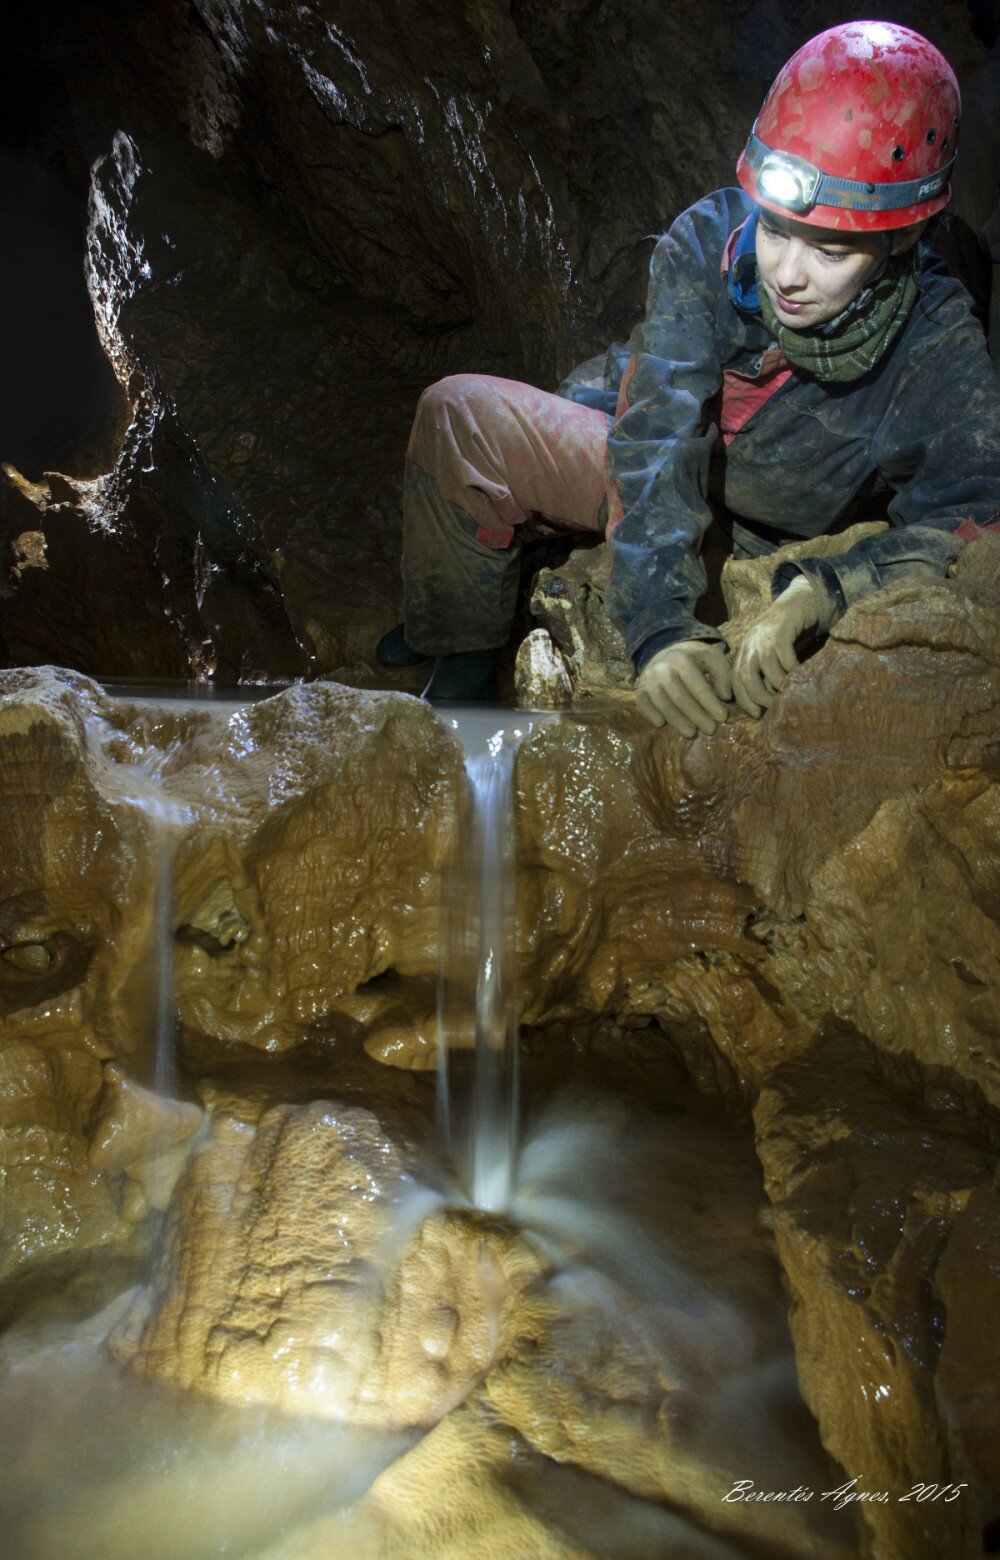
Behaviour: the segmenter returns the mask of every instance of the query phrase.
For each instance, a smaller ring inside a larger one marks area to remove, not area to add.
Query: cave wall
[[[56,661],[95,675],[261,677],[324,669],[364,682],[372,640],[398,613],[399,478],[410,418],[421,387],[445,373],[476,368],[553,387],[570,365],[628,330],[641,310],[649,242],[686,203],[732,177],[733,163],[764,92],[782,60],[812,32],[869,9],[819,1],[740,0],[710,8],[684,0],[670,6],[471,0],[265,4],[258,0],[152,0],[139,4],[60,1],[21,18],[16,38],[22,119],[35,99],[34,151],[76,187],[90,180],[86,267],[98,332],[122,391],[92,408],[99,424],[77,460],[58,439],[0,493],[0,655],[11,665]],[[988,55],[966,4],[882,4],[880,14],[927,31],[965,76]],[[45,480],[47,463],[71,480]]]

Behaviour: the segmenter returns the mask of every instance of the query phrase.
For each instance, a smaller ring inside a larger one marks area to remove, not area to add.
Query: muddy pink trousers
[[[604,414],[518,382],[485,375],[460,374],[446,378],[426,389],[419,401],[407,453],[403,511],[404,627],[411,648],[434,655],[505,645],[518,601],[519,537],[528,521],[539,520],[552,527],[602,533],[606,522],[606,439],[611,420]]]

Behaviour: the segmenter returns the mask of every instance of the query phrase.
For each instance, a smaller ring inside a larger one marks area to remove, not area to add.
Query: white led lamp
[[[805,160],[790,154],[769,149],[752,130],[745,151],[746,162],[753,171],[760,195],[794,214],[804,214],[819,205],[848,210],[877,211],[900,210],[933,200],[947,185],[955,160],[954,156],[938,171],[920,179],[895,182],[863,182],[829,175]]]

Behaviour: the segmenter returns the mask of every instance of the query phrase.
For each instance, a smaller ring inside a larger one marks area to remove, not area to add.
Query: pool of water
[[[831,1488],[837,1481],[798,1394],[783,1291],[748,1128],[720,1118],[650,1068],[648,1049],[601,1057],[570,1041],[525,1036],[526,1108],[515,1182],[502,1218],[532,1248],[542,1275],[525,1303],[524,1344],[507,1339],[484,1379],[437,1425],[418,1431],[379,1431],[219,1402],[208,1396],[138,1380],[102,1347],[131,1293],[84,1320],[35,1315],[9,1330],[0,1346],[0,1492],[6,1560],[210,1560],[302,1560],[330,1556],[409,1560],[524,1559],[660,1560],[664,1555],[816,1560],[857,1554],[853,1515],[816,1503],[773,1515],[767,1532],[723,1497],[736,1480],[751,1479],[761,1488]],[[436,1179],[434,1203],[465,1196],[442,1172]],[[536,1304],[546,1313],[540,1334],[533,1319]]]

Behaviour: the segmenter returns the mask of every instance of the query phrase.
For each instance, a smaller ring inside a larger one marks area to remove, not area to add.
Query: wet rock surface
[[[116,1472],[100,1489],[64,1468],[55,1494],[24,1496],[25,1449],[6,1444],[0,1484],[16,1554],[81,1554],[98,1538],[107,1560],[124,1560],[137,1544],[158,1560],[182,1532],[192,1556],[223,1546],[273,1556],[538,1554],[562,1557],[640,1554],[853,1556],[859,1535],[855,1514],[825,1505],[744,1509],[720,1500],[735,1478],[760,1473],[832,1489],[844,1476],[824,1455],[795,1388],[783,1300],[749,1135],[706,1110],[649,1046],[612,1090],[618,1059],[599,1045],[587,1057],[584,1034],[532,1048],[528,1069],[529,1110],[518,1190],[508,1219],[485,1219],[406,1177],[423,1167],[399,1103],[357,1108],[331,1099],[272,1107],[239,1087],[204,1087],[212,1128],[195,1147],[171,1209],[164,1246],[151,1282],[75,1332],[52,1335],[26,1326],[0,1343],[0,1426],[20,1414],[55,1457],[74,1432],[75,1411],[51,1424],[41,1401],[75,1378],[84,1403],[100,1397],[104,1444]],[[164,1533],[157,1513],[179,1487],[189,1490],[182,1517]],[[270,1475],[254,1475],[265,1445]]]
[[[229,1399],[389,1429],[404,1429],[433,1423],[469,1394],[492,1362],[501,1305],[509,1304],[538,1269],[527,1250],[511,1252],[511,1236],[439,1209],[429,1211],[427,1194],[420,1195],[405,1153],[368,1110],[321,1103],[270,1108],[256,1123],[224,1111],[214,1113],[209,1141],[196,1149],[173,1205],[162,1257],[150,1288],[111,1341],[114,1352],[149,1377]]]
[[[528,1012],[533,1016],[625,1003],[628,1012],[642,1007],[634,988],[668,967],[700,996],[698,1017],[712,1025],[717,1045],[745,1084],[754,1084],[830,1014],[850,1020],[880,1045],[952,1067],[997,1104],[996,1045],[980,1038],[996,1026],[989,964],[996,938],[991,896],[998,646],[993,606],[995,545],[986,539],[969,546],[954,577],[935,586],[900,585],[856,606],[837,624],[825,645],[795,672],[767,717],[756,723],[735,712],[714,737],[684,742],[642,729],[629,710],[580,710],[573,720],[545,727],[523,751],[520,763],[522,889],[527,907]],[[738,1012],[767,1015],[751,1049],[740,1055]]]
[[[155,1094],[162,987],[180,1049],[196,1078],[212,1058],[272,1052],[310,1040],[350,1046],[363,1031],[347,1010],[335,1017],[338,993],[348,997],[391,966],[419,974],[434,969],[437,867],[448,837],[459,762],[455,745],[428,709],[415,701],[321,685],[228,714],[192,708],[185,714],[117,705],[87,680],[68,673],[4,673],[0,713],[0,774],[6,835],[0,861],[0,961],[5,1171],[4,1260],[8,1277],[41,1282],[63,1252],[120,1244],[133,1254],[181,1167],[175,1149],[189,1138],[199,1114],[193,1105],[157,1101]],[[378,747],[391,754],[398,781],[395,797],[369,783]],[[337,710],[348,710],[345,743],[336,742]]]
[[[902,1557],[980,1553],[982,1517],[970,1492],[992,1488],[973,1452],[982,1424],[981,1404],[951,1384],[949,1426],[936,1399],[944,1359],[964,1354],[970,1344],[960,1298],[990,1291],[991,1240],[969,1241],[974,1225],[966,1213],[973,1195],[981,1208],[990,1195],[1000,1137],[995,1117],[982,1114],[977,1132],[946,1074],[915,1088],[912,1073],[878,1070],[871,1047],[845,1026],[828,1026],[804,1056],[780,1070],[762,1091],[754,1111],[758,1148],[775,1214],[775,1234],[792,1297],[790,1315],[803,1394],[821,1424],[827,1448],[857,1476],[856,1490],[889,1497],[865,1502],[865,1519],[876,1553]],[[957,1248],[944,1270],[953,1273],[963,1254],[968,1265],[948,1304],[948,1288],[938,1278],[953,1240]]]
[[[434,1430],[372,1485],[366,1543],[441,1557],[489,1530],[545,1553],[592,1553],[556,1513],[566,1492],[608,1482],[630,1533],[664,1508],[738,1554],[977,1555],[996,1500],[997,1415],[982,1376],[992,1368],[993,1218],[1000,1123],[995,895],[998,547],[974,542],[947,582],[884,591],[849,612],[759,723],[739,717],[690,744],[644,726],[625,697],[555,715],[523,743],[516,770],[521,1015],[526,1058],[543,1101],[567,1088],[575,1065],[600,1069],[578,1117],[612,1152],[579,1135],[532,1169],[530,1129],[522,1163],[535,1200],[486,1226],[426,1181],[439,879],[461,813],[462,758],[450,733],[420,701],[317,682],[243,708],[127,704],[71,672],[6,672],[0,702],[0,870],[5,1304],[10,1315],[67,1282],[82,1307],[96,1268],[131,1269],[166,1220],[156,1275],[118,1325],[116,1351],[147,1382],[393,1433]],[[784,1273],[798,1383],[835,1470],[794,1475],[819,1489],[853,1481],[887,1499],[846,1507],[853,1526],[811,1527],[819,1507],[719,1506],[729,1480],[765,1486],[782,1439],[717,1443],[705,1427],[740,1391],[792,1413],[775,1259]],[[162,944],[169,947],[180,1103],[153,1092]],[[443,1534],[403,1509],[408,1488],[430,1489],[458,1443],[470,1456]],[[752,1130],[774,1228],[725,1219],[749,1170],[728,1137]],[[551,1180],[555,1162],[602,1231],[654,1241],[581,1259],[567,1187]],[[615,1157],[647,1154],[654,1209],[617,1195]],[[670,1157],[683,1134],[715,1163],[712,1205],[699,1203],[699,1174]],[[402,1237],[396,1219],[411,1184],[431,1187],[430,1203]],[[555,1462],[566,1474],[557,1497],[539,1471]],[[659,1274],[668,1277],[630,1291],[628,1273]],[[902,1499],[918,1483],[940,1494]]]
[[[89,479],[72,479],[53,472],[33,484],[10,466],[0,477],[0,639],[5,665],[32,665],[54,660],[99,678],[217,678],[222,684],[293,676],[309,666],[289,623],[276,571],[239,500],[211,478],[201,457],[163,406],[144,399],[110,473]]]
[[[833,4],[636,7],[441,5],[48,5],[15,37],[47,151],[90,197],[86,268],[100,341],[113,369],[77,453],[53,434],[46,457],[0,480],[0,657],[11,666],[57,661],[77,670],[0,675],[0,1316],[29,1328],[3,1341],[0,1484],[15,1560],[134,1560],[199,1560],[228,1547],[260,1560],[662,1556],[977,1558],[1000,1517],[1000,1418],[996,1407],[997,1144],[1000,1137],[997,832],[1000,545],[979,541],[940,585],[883,592],[847,615],[766,716],[686,745],[634,717],[626,661],[601,612],[602,548],[541,576],[518,685],[531,701],[573,710],[526,745],[517,769],[523,1043],[542,1097],[593,1067],[553,1171],[539,1117],[526,1144],[525,1207],[490,1223],[424,1182],[431,1103],[438,882],[460,812],[461,754],[426,707],[321,681],[241,711],[116,704],[80,673],[251,681],[326,668],[361,686],[377,679],[370,646],[398,616],[399,485],[410,416],[422,386],[448,372],[483,369],[553,387],[569,366],[629,330],[641,310],[649,239],[703,190],[723,184],[774,70],[803,37],[843,18]],[[721,1502],[739,1479],[887,1492],[856,1507]],[[963,5],[903,7],[965,73],[984,60]],[[31,1333],[51,1316],[86,1314],[128,1282],[140,1286],[88,1332],[94,1373],[78,1396],[68,1333]],[[730,564],[723,582],[734,639],[765,589],[760,568]],[[114,1419],[97,1475],[66,1471]],[[230,1457],[237,1421],[259,1437],[251,1455]],[[175,1031],[176,1077],[164,1083],[160,1041]],[[129,1458],[163,1412],[164,1442]],[[221,1445],[225,1475],[194,1498]],[[201,1443],[172,1412],[209,1424]]]
[[[737,1320],[732,1286],[712,1255],[742,1237],[688,1238],[676,1262],[697,1286],[671,1299],[671,1278],[619,1299],[618,1256],[575,1279],[559,1186],[498,1227],[446,1209],[439,1187],[401,1235],[401,1209],[426,1168],[440,872],[454,840],[464,779],[456,740],[419,700],[314,682],[244,708],[119,703],[69,671],[5,673],[0,710],[0,781],[6,789],[0,895],[6,1306],[12,1314],[58,1283],[86,1289],[100,1264],[134,1265],[168,1211],[156,1274],[114,1334],[117,1354],[146,1379],[223,1399],[393,1431],[438,1425],[414,1468],[467,1433],[490,1482],[506,1436],[585,1479],[609,1480],[629,1501],[665,1503],[750,1554],[779,1541],[793,1554],[854,1552],[842,1529],[813,1529],[814,1509],[718,1504],[735,1479],[769,1483],[750,1446],[719,1451],[693,1405],[724,1404],[742,1381],[757,1404],[786,1396],[777,1334]],[[672,1161],[670,1115],[646,1125],[625,1102],[677,1068],[732,1120],[752,1121],[790,1303],[798,1382],[842,1483],[887,1496],[854,1509],[872,1556],[975,1555],[993,1506],[999,1425],[980,1378],[993,1356],[978,1310],[993,1293],[992,1205],[1000,1126],[994,863],[1000,547],[989,539],[969,545],[949,581],[884,591],[850,611],[758,723],[736,715],[714,738],[680,739],[648,729],[621,695],[556,715],[525,740],[515,769],[521,1012],[527,1056],[551,1090],[572,1054],[606,1059],[602,1091],[581,1113],[672,1181],[664,1206],[697,1207],[696,1175]],[[178,1043],[180,1101],[156,1095],[156,993],[165,989]],[[753,611],[755,565],[729,565],[733,631]],[[771,1253],[753,1279],[752,1241],[737,1285],[744,1298],[775,1279]],[[631,1229],[641,1201],[589,1209],[613,1229]],[[591,1144],[583,1179],[613,1187],[616,1169]],[[744,1171],[735,1168],[713,1211],[713,1232]],[[693,1132],[725,1164],[718,1125]],[[506,1428],[482,1437],[474,1403]],[[564,1245],[547,1246],[546,1196]],[[493,1500],[498,1533],[516,1518]]]

